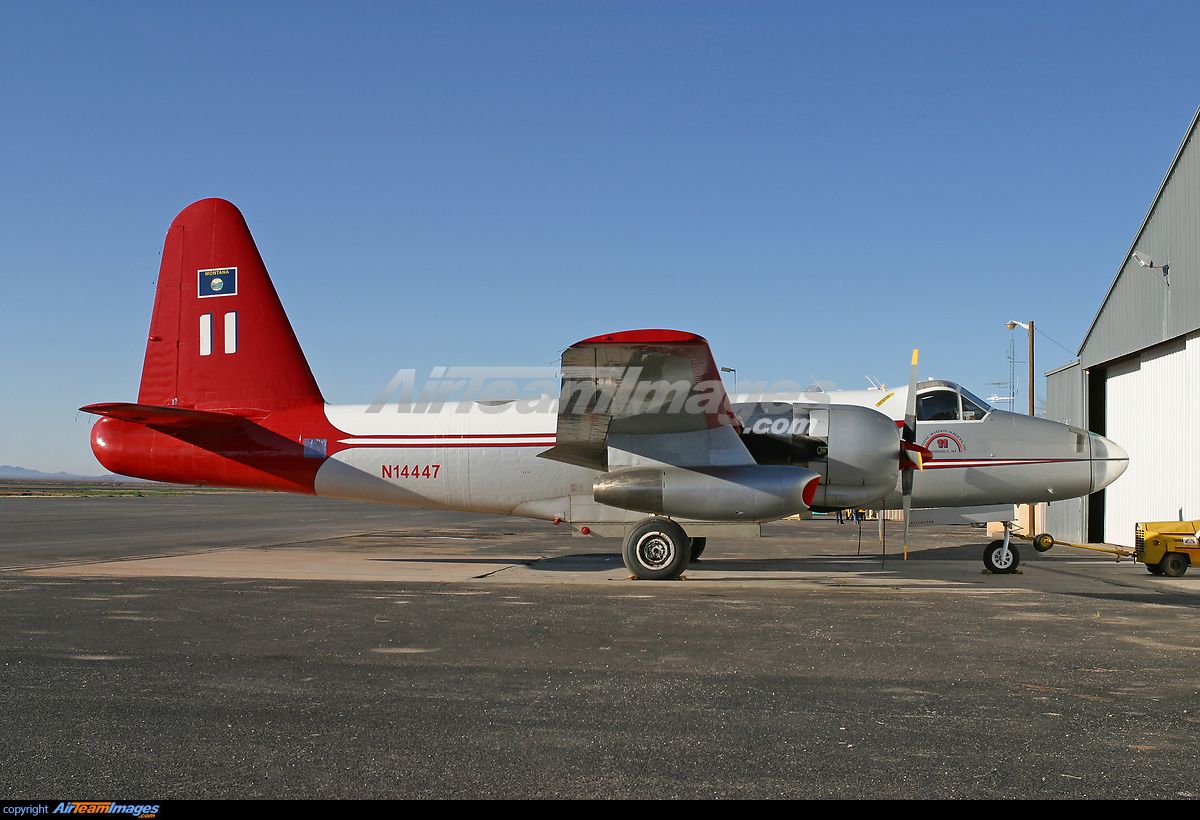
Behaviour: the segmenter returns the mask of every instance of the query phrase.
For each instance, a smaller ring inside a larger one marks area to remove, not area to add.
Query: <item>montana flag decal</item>
[[[199,270],[198,296],[201,298],[219,296],[236,295],[237,291],[236,283],[237,267],[216,269]]]

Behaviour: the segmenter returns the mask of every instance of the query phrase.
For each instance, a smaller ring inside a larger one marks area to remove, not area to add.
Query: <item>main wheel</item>
[[[1190,560],[1188,556],[1182,553],[1172,552],[1167,552],[1159,564],[1162,574],[1169,577],[1179,577],[1184,575],[1190,565]]]
[[[1010,574],[1016,572],[1020,562],[1020,557],[1015,545],[1010,542],[1008,548],[1006,558],[1004,554],[1004,540],[995,540],[986,547],[983,554],[983,563],[990,572],[998,574]]]
[[[706,546],[707,538],[705,537],[693,537],[691,540],[691,561],[698,561]]]
[[[1045,552],[1051,549],[1054,545],[1054,540],[1052,536],[1046,533],[1043,533],[1035,536],[1032,540],[1034,548],[1039,552]]]
[[[623,547],[623,561],[632,574],[642,580],[670,580],[679,577],[685,569],[691,556],[691,546],[688,537],[682,527],[669,519],[653,518],[640,522],[626,538]]]

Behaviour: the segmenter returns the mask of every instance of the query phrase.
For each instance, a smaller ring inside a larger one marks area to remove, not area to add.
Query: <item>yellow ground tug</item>
[[[1184,575],[1190,565],[1200,565],[1200,521],[1167,521],[1163,522],[1143,522],[1137,524],[1135,546],[1137,560],[1145,564],[1152,574],[1176,577]]]

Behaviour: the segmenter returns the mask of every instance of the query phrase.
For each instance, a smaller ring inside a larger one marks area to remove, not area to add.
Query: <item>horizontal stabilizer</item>
[[[195,410],[183,408],[127,403],[104,403],[80,407],[82,411],[119,420],[141,424],[166,431],[216,431],[237,426],[248,420],[245,417],[228,412]]]

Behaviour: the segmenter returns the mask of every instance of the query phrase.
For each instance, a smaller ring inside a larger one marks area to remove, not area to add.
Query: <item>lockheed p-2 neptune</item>
[[[709,535],[757,534],[759,524],[803,513],[853,507],[901,509],[1031,503],[1065,499],[1094,492],[1119,477],[1128,460],[1123,449],[1099,435],[1054,422],[996,410],[950,382],[916,383],[916,351],[909,386],[883,396],[877,391],[798,395],[731,403],[706,340],[696,334],[669,330],[632,330],[587,338],[563,351],[559,397],[533,413],[518,400],[478,401],[384,413],[377,407],[328,405],[321,395],[241,213],[224,199],[205,199],[182,210],[166,235],[137,403],[92,404],[81,409],[101,416],[92,429],[92,451],[114,473],[168,482],[270,490],[422,507],[521,516],[568,523],[580,534],[624,537],[623,557],[630,571],[640,579],[675,579],[703,549]],[[1006,540],[992,561],[1001,571],[1019,560]]]

